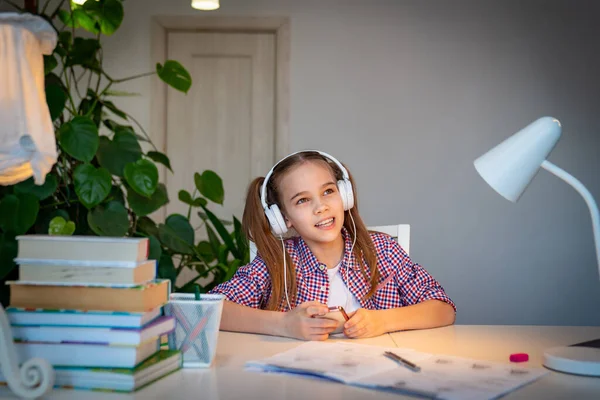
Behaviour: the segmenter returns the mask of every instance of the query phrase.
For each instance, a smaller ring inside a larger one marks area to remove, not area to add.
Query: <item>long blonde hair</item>
[[[260,193],[265,177],[260,177],[253,180],[249,186],[246,201],[242,222],[243,229],[247,237],[256,244],[257,252],[264,261],[271,279],[271,295],[267,304],[267,310],[279,310],[284,303],[285,298],[283,258],[283,249],[279,239],[272,234],[261,203]],[[352,238],[357,237],[353,252],[359,263],[361,272],[365,280],[370,282],[370,289],[365,298],[371,297],[376,291],[380,276],[377,266],[377,258],[375,248],[368,230],[361,218],[358,211],[356,188],[352,175],[348,172],[350,181],[352,185],[354,197],[354,207],[344,212],[344,226]],[[317,152],[307,151],[294,154],[283,160],[275,167],[267,185],[266,204],[277,204],[283,211],[279,190],[279,184],[281,180],[292,168],[307,162],[315,162],[324,163],[330,170],[336,181],[342,179],[343,174],[337,165]],[[286,250],[285,254],[287,266],[288,297],[293,305],[297,296],[296,274],[295,266]],[[355,220],[353,225],[349,214]]]

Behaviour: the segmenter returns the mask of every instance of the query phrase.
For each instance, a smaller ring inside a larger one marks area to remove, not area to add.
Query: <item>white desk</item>
[[[208,369],[189,369],[181,370],[131,395],[65,390],[55,390],[47,397],[53,399],[191,399],[216,400],[233,399],[346,400],[363,399],[375,396],[379,399],[414,398],[388,393],[358,388],[332,382],[299,377],[244,371],[243,366],[246,361],[266,357],[296,346],[302,342],[289,339],[260,335],[220,332],[217,354],[212,367]],[[530,354],[530,362],[520,365],[541,366],[544,348],[575,343],[600,338],[600,327],[483,326],[464,326],[460,325],[428,330],[401,332],[370,339],[358,340],[353,342],[383,346],[412,348],[419,351],[460,356],[486,360],[507,362],[510,353],[523,352]],[[547,376],[506,396],[507,399],[600,399],[600,378],[574,376],[551,371]],[[7,388],[0,388],[0,398],[11,398]]]

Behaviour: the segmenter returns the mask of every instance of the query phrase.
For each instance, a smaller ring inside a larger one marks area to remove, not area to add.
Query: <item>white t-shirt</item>
[[[340,263],[335,267],[327,270],[330,286],[329,297],[327,302],[328,306],[342,306],[346,312],[353,312],[360,308],[360,304],[357,299],[348,289],[346,285],[343,281],[340,272]]]

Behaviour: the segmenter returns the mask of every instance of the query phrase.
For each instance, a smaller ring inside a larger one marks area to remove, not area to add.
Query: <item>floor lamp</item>
[[[581,182],[560,168],[546,160],[549,154],[553,149],[561,135],[561,124],[557,119],[550,117],[542,117],[524,128],[475,160],[474,166],[483,179],[495,190],[501,195],[512,202],[516,202],[541,167],[568,183],[580,193],[589,207],[591,215],[599,273],[600,275],[600,215],[594,198]],[[544,366],[551,369],[568,373],[593,376],[600,376],[600,339],[568,346],[546,349],[544,353]]]

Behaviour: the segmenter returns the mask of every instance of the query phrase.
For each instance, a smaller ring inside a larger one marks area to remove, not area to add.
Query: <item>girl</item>
[[[328,313],[328,306],[343,306],[351,317],[343,326],[345,335],[351,338],[371,337],[399,330],[429,328],[454,324],[456,307],[435,279],[418,264],[413,263],[397,242],[388,235],[368,231],[358,212],[353,180],[341,163],[328,154],[316,151],[303,151],[291,154],[276,164],[265,178],[256,178],[249,186],[243,218],[244,233],[256,244],[258,255],[250,264],[240,267],[232,279],[215,287],[211,292],[226,295],[220,329],[284,336],[307,340],[326,340],[338,326],[338,321],[322,317]],[[284,240],[283,236],[292,228],[298,234]]]

